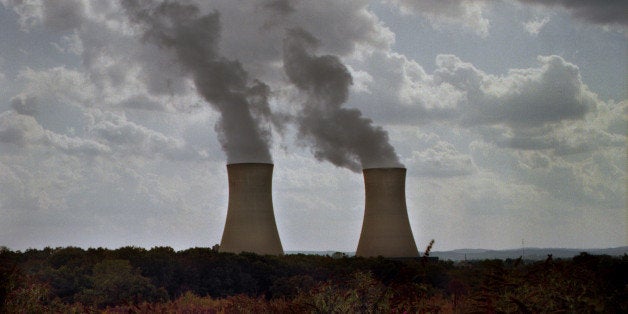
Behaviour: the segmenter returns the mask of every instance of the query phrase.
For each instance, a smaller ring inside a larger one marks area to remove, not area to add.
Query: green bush
[[[157,300],[160,296],[156,287],[152,285],[149,279],[142,276],[139,270],[133,268],[128,260],[104,260],[93,267],[93,275],[89,278],[91,282],[91,288],[83,290],[77,298],[83,303],[99,307],[110,306],[120,304],[124,304],[139,303],[143,301],[147,301],[151,302]]]

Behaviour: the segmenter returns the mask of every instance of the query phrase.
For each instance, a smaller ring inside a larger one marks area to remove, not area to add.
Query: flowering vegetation
[[[126,247],[115,250],[68,248],[19,251],[0,249],[0,312],[40,313],[47,312],[81,313],[85,312],[126,313],[166,312],[171,313],[236,313],[240,312],[263,313],[400,313],[433,312],[457,313],[480,312],[492,313],[505,312],[628,312],[628,257],[595,256],[583,253],[569,260],[552,259],[536,262],[517,260],[487,260],[456,263],[427,258],[396,260],[392,259],[305,255],[261,256],[249,253],[238,254],[219,253],[211,249],[195,248],[177,252],[167,247],[158,247],[148,250],[135,247]]]

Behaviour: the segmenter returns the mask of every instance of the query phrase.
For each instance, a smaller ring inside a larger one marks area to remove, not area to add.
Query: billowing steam
[[[260,127],[260,122],[273,121],[268,104],[269,87],[262,82],[250,79],[240,63],[220,56],[218,52],[218,45],[220,34],[220,17],[218,11],[202,16],[197,6],[166,2],[157,5],[150,1],[132,0],[123,0],[123,5],[132,22],[136,23],[144,28],[144,39],[163,49],[171,51],[182,68],[192,77],[198,92],[221,114],[220,119],[215,127],[229,163],[248,162],[272,162],[269,147],[271,132]]]
[[[318,40],[306,31],[299,29],[294,29],[289,31],[284,41],[283,52],[284,69],[291,82],[302,92],[307,96],[302,110],[297,118],[299,137],[311,145],[315,157],[320,160],[326,160],[337,166],[344,167],[357,172],[364,168],[385,167],[402,167],[393,147],[389,144],[387,132],[380,127],[373,125],[371,120],[362,116],[360,110],[343,108],[343,104],[347,101],[350,86],[352,82],[352,77],[347,69],[336,56],[330,55],[316,56],[311,52],[318,47]]]

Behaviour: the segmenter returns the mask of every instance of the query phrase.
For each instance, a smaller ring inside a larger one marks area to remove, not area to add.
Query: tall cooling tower
[[[275,220],[272,199],[272,182],[273,164],[261,163],[239,163],[227,165],[229,188],[229,194],[228,211],[224,230],[219,250],[223,252],[230,252],[234,253],[249,252],[260,254],[281,255],[283,251]]]
[[[406,168],[371,168],[363,170],[365,185],[365,211],[362,229],[356,253],[357,256],[368,257],[382,256],[387,257],[418,257],[419,255],[412,233],[407,213],[405,194],[405,186]]]

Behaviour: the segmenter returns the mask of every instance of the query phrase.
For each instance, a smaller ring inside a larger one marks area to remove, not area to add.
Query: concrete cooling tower
[[[282,255],[283,251],[275,220],[272,199],[272,182],[273,164],[261,163],[239,163],[227,165],[229,188],[228,212],[219,250],[223,252],[239,253],[244,252],[251,252],[263,255]]]
[[[356,253],[357,256],[368,257],[374,257],[379,256],[395,258],[402,257],[418,257],[419,255],[408,219],[405,195],[405,186],[406,168],[371,168],[363,170],[365,186],[365,211],[362,229]]]

